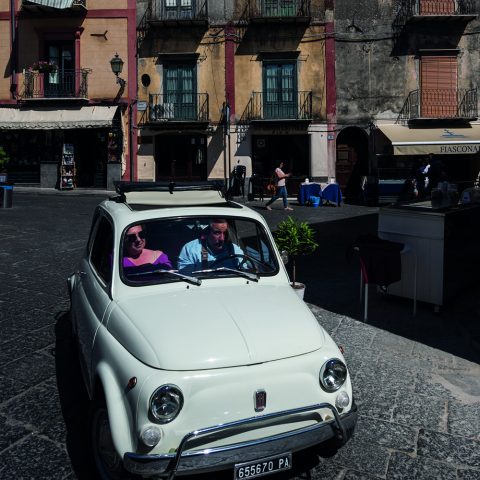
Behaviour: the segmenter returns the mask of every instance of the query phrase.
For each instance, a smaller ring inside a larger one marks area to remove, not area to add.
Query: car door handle
[[[87,275],[87,273],[83,271],[77,271],[76,274],[80,277],[86,277]]]

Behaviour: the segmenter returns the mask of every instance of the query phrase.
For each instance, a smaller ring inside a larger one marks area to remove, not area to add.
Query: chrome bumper
[[[323,403],[304,407],[250,418],[190,432],[183,438],[176,453],[164,454],[141,455],[129,452],[125,453],[123,460],[125,468],[133,474],[149,476],[165,477],[171,480],[177,475],[198,473],[228,468],[237,463],[241,463],[272,456],[283,453],[298,451],[319,444],[336,436],[343,444],[348,438],[348,431],[353,430],[357,420],[357,408],[354,403],[350,412],[340,416],[335,408],[330,403]],[[255,440],[224,446],[184,452],[189,441],[199,437],[240,427],[251,426],[267,420],[313,411],[319,409],[329,409],[332,413],[334,419],[327,422],[322,421],[314,425]]]

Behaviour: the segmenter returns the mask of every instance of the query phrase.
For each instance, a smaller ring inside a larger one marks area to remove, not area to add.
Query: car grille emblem
[[[258,412],[263,411],[266,407],[267,394],[265,390],[257,390],[254,395],[254,403],[255,411]]]

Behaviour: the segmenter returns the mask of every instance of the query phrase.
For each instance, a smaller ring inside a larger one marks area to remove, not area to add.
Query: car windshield
[[[209,217],[205,216],[161,219],[148,221],[131,225],[124,231],[121,241],[121,277],[125,283],[136,286],[183,281],[200,286],[202,279],[213,279],[229,277],[240,277],[256,281],[262,276],[274,275],[278,270],[277,259],[273,252],[272,245],[263,225],[251,219],[235,217]]]

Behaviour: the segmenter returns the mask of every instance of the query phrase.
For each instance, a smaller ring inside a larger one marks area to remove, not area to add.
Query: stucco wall
[[[431,20],[424,26],[411,26],[406,29],[394,29],[393,25],[402,2],[395,0],[362,0],[355,2],[348,0],[335,0],[335,29],[337,108],[337,121],[344,123],[366,123],[372,119],[390,121],[396,120],[410,91],[417,89],[419,84],[419,59],[418,54],[421,49],[459,49],[458,62],[458,89],[476,88],[479,84],[480,66],[479,50],[480,46],[480,24],[478,19],[467,23],[452,20],[447,23]],[[480,2],[477,0],[475,12],[480,12]]]
[[[128,68],[127,43],[126,31],[127,27],[127,18],[88,18],[84,20],[80,18],[68,17],[61,19],[61,31],[69,32],[73,42],[75,29],[83,28],[80,40],[80,67],[90,69],[88,80],[88,95],[90,99],[114,98],[120,87],[116,82],[110,67],[110,60],[117,52],[124,61],[122,77],[126,79]],[[18,61],[18,68],[20,72],[29,68],[33,62],[39,59],[46,59],[46,53],[42,51],[42,32],[56,31],[60,29],[58,19],[33,18],[21,20],[18,37],[19,50]],[[19,84],[20,94],[23,87],[22,75]],[[106,37],[91,34],[102,34],[107,30]],[[127,96],[125,91],[122,96]]]
[[[265,25],[253,25],[247,29],[236,50],[235,58],[236,120],[240,119],[246,108],[250,99],[252,92],[259,92],[263,91],[262,78],[262,52],[274,53],[278,51],[280,60],[284,51],[284,58],[288,58],[288,52],[297,52],[292,56],[297,58],[298,91],[312,91],[313,99],[313,115],[316,120],[326,119],[325,78],[325,54],[324,31],[323,25],[307,27],[304,25],[286,24],[279,32],[278,25],[271,26]]]
[[[0,21],[0,44],[3,48],[0,48],[0,66],[1,70],[0,81],[0,100],[6,100],[10,99],[10,70],[8,67],[10,55],[10,29],[8,21]]]
[[[215,33],[217,29],[204,32],[200,29],[191,29],[191,35],[180,38],[177,34],[178,30],[165,28],[158,32],[158,36],[142,46],[141,53],[138,63],[138,97],[140,101],[149,101],[149,94],[163,93],[163,66],[166,61],[182,58],[180,54],[191,53],[196,55],[190,58],[196,57],[197,81],[197,93],[207,93],[209,97],[209,114],[211,122],[216,122],[220,119],[222,106],[225,96],[224,43],[215,39]],[[151,85],[143,86],[142,81],[142,75],[149,75]],[[175,57],[175,52],[180,55]]]

